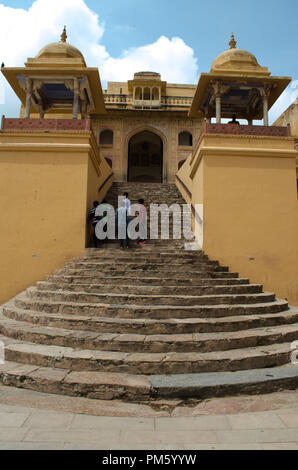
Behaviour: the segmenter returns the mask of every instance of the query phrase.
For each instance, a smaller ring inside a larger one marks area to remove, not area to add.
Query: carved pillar
[[[73,119],[77,119],[78,115],[79,103],[79,83],[77,78],[75,78],[74,81],[74,91],[73,108]]]
[[[25,114],[25,118],[29,118],[30,116],[30,111],[32,92],[32,79],[28,77],[26,79],[26,99]]]
[[[223,88],[221,83],[220,81],[216,81],[212,83],[213,92],[213,96],[212,101],[215,99],[216,119],[216,123],[221,123],[221,96],[223,92]]]
[[[265,85],[264,89],[260,90],[262,91],[260,92],[263,99],[263,120],[264,126],[268,126],[269,125],[268,112],[268,101],[270,94],[270,89],[269,87]]]
[[[221,123],[221,95],[218,93],[215,98],[216,106],[216,123]]]

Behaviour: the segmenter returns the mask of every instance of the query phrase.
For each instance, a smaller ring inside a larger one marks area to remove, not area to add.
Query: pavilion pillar
[[[32,79],[28,77],[26,79],[26,97],[25,114],[25,118],[29,118],[30,116],[30,110],[32,94]]]
[[[216,96],[215,102],[216,100],[216,123],[221,123],[221,96],[222,95],[218,94]]]
[[[263,122],[264,126],[268,126],[269,124],[268,114],[268,110],[269,106],[268,105],[268,101],[270,93],[270,87],[269,87],[265,85],[264,89],[261,90],[261,95],[263,99]]]
[[[73,119],[77,119],[78,115],[79,107],[79,83],[77,78],[75,78],[74,81],[74,90],[73,109]]]

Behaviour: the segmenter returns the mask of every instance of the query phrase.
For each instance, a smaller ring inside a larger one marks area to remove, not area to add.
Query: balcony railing
[[[113,94],[104,94],[104,100],[106,105],[120,105],[120,107],[126,107],[127,105],[131,105],[135,107],[144,108],[171,108],[175,107],[188,108],[190,107],[193,99],[192,97],[172,97],[164,96],[159,100],[153,100],[133,99],[133,95]]]

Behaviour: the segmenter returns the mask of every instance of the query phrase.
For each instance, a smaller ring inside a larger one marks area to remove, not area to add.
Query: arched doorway
[[[163,168],[163,143],[161,138],[155,133],[148,131],[143,131],[136,134],[129,140],[128,149],[128,164],[127,181],[154,182],[162,182]]]

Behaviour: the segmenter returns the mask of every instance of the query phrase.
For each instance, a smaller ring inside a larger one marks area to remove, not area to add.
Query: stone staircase
[[[113,243],[107,243],[98,249],[88,248],[83,256],[68,263],[54,273],[5,304],[0,310],[0,339],[5,345],[5,364],[0,366],[0,383],[51,393],[102,399],[119,399],[137,401],[152,401],[162,398],[189,398],[196,399],[233,394],[254,393],[296,388],[298,381],[298,367],[290,363],[291,342],[298,339],[298,307],[289,307],[285,300],[276,299],[274,293],[264,292],[261,285],[251,283],[207,256],[201,251],[184,251],[184,241],[159,239],[138,247],[133,241],[129,250],[122,250]],[[146,203],[185,203],[173,184],[114,183],[107,197],[108,202],[116,204],[117,196],[127,190],[132,203],[142,196]]]

